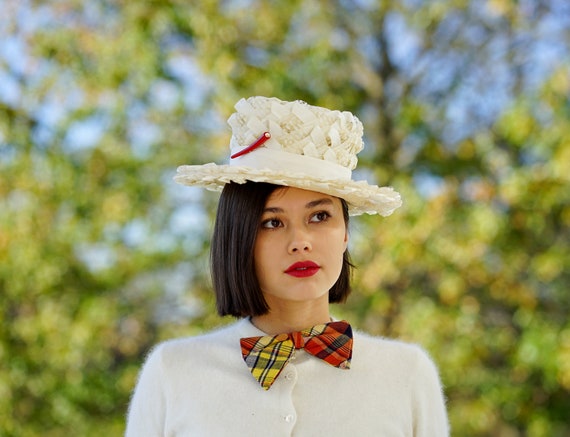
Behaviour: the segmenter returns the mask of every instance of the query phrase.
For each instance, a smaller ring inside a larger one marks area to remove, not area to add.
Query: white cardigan
[[[242,358],[239,338],[264,335],[245,318],[231,325],[201,336],[169,341],[156,347],[144,365],[129,408],[126,437],[187,436],[330,436],[334,435],[443,437],[449,435],[445,405],[436,368],[424,351],[417,346],[374,337],[355,331],[352,363],[349,370],[338,369],[300,350],[288,364],[270,389],[266,392],[253,377]]]

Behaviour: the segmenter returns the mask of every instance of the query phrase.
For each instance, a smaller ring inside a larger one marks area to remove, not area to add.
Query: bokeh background
[[[406,205],[389,218],[361,217],[351,222],[351,251],[356,264],[355,291],[345,306],[335,306],[334,313],[373,333],[423,344],[438,364],[445,387],[454,436],[570,436],[570,229],[570,3],[565,0],[313,0],[140,1],[134,0],[0,0],[0,436],[119,436],[123,433],[125,412],[142,360],[152,345],[166,338],[195,334],[227,322],[215,316],[207,263],[208,243],[217,195],[175,185],[171,179],[178,164],[225,161],[230,132],[225,122],[238,98],[253,95],[274,96],[354,112],[364,121],[366,137],[357,178],[393,186],[402,192]]]

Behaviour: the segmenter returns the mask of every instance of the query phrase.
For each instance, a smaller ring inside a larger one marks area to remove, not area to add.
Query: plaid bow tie
[[[337,321],[318,325],[299,332],[269,336],[243,338],[240,340],[243,357],[252,374],[265,390],[269,389],[291,358],[295,349],[303,349],[307,352],[323,360],[332,366],[344,369],[349,369],[352,355],[352,328],[346,321]]]

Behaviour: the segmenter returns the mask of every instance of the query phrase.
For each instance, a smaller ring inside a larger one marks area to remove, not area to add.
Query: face
[[[263,294],[270,308],[274,305],[285,302],[300,302],[324,299],[328,302],[328,292],[340,276],[343,260],[343,254],[347,248],[348,236],[341,203],[339,199],[325,194],[288,187],[276,189],[268,198],[261,220],[254,248],[254,257],[256,274]]]

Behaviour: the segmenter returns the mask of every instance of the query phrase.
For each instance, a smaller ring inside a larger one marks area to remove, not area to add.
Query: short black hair
[[[254,246],[260,226],[261,219],[268,197],[277,189],[283,186],[249,181],[243,184],[233,183],[226,184],[220,196],[211,244],[210,257],[211,275],[216,298],[216,309],[221,316],[230,315],[237,317],[257,316],[265,314],[270,310],[264,298],[255,272],[254,253]],[[345,302],[351,290],[352,263],[347,249],[343,255],[342,269],[338,279],[329,292],[329,303],[338,303]],[[340,198],[345,222],[348,229],[349,215],[347,202]]]

